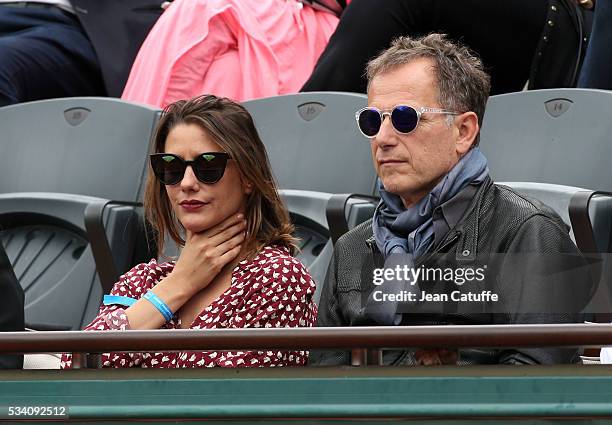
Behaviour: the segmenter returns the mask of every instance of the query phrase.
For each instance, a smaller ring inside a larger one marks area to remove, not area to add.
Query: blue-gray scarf
[[[379,179],[379,189],[381,200],[374,214],[372,225],[373,233],[378,247],[385,258],[391,254],[411,254],[416,258],[428,251],[434,240],[433,212],[435,208],[452,198],[470,183],[483,181],[489,173],[486,158],[477,146],[462,157],[454,167],[442,179],[433,189],[430,193],[408,209],[405,208],[400,197],[386,191]]]

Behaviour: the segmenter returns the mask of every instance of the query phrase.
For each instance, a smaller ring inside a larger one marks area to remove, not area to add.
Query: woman
[[[153,27],[140,49],[132,68],[121,99],[161,107],[180,99],[190,98],[205,93],[228,97],[238,101],[297,92],[313,70],[315,64],[337,24],[338,18],[335,14],[296,0],[175,0],[167,9]]]
[[[303,265],[293,257],[295,243],[288,214],[279,197],[264,146],[257,133],[252,118],[243,107],[227,99],[207,95],[187,101],[179,101],[166,108],[157,128],[145,194],[145,213],[159,235],[159,252],[163,251],[165,233],[183,248],[177,261],[160,263],[155,260],[137,266],[121,277],[110,293],[116,298],[107,297],[97,316],[85,330],[181,328],[203,329],[313,326],[316,316],[316,307],[312,300],[316,285]],[[183,367],[304,365],[308,355],[304,352],[292,351],[240,352],[114,353],[103,354],[103,366],[126,367]],[[70,367],[70,356],[64,355],[61,367]]]

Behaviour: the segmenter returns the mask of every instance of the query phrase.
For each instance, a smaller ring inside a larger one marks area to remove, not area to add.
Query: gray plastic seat
[[[266,147],[275,176],[281,189],[307,190],[334,193],[353,193],[370,194],[374,192],[376,175],[372,165],[369,141],[359,133],[354,117],[354,112],[367,105],[367,97],[362,94],[331,92],[312,92],[266,98],[249,101],[243,104],[253,116],[258,131]]]
[[[497,181],[520,181],[556,184],[608,191],[612,184],[612,168],[609,164],[612,153],[612,121],[609,116],[612,109],[612,91],[581,89],[549,89],[506,94],[490,97],[483,122],[481,137],[481,148],[488,160],[493,178]]]
[[[148,255],[146,243],[143,239],[141,214],[139,205],[147,163],[147,155],[150,137],[160,114],[158,110],[109,98],[66,98],[27,103],[0,108],[1,141],[3,154],[0,158],[0,237],[26,295],[25,311],[27,327],[41,329],[77,329],[88,323],[96,313],[103,293],[117,276]],[[90,217],[85,225],[85,214]]]

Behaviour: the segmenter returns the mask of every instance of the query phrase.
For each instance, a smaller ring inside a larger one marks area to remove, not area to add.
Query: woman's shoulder
[[[286,269],[285,273],[292,271],[295,273],[303,273],[308,274],[308,271],[301,261],[290,253],[289,249],[283,246],[272,245],[270,246],[266,246],[261,250],[256,255],[252,260],[246,260],[244,263],[251,266],[257,266],[258,268],[267,270],[269,268],[273,270]]]
[[[307,269],[301,261],[292,255],[287,248],[280,246],[265,246],[253,259],[242,261],[239,265],[241,269],[249,279],[265,284],[265,286],[287,286],[294,285],[306,287],[314,286],[314,282]]]

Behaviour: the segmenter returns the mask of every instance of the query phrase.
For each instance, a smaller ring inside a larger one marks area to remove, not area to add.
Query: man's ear
[[[454,120],[458,133],[456,144],[457,153],[461,156],[468,152],[474,143],[479,132],[478,118],[476,113],[470,111],[459,115]]]

